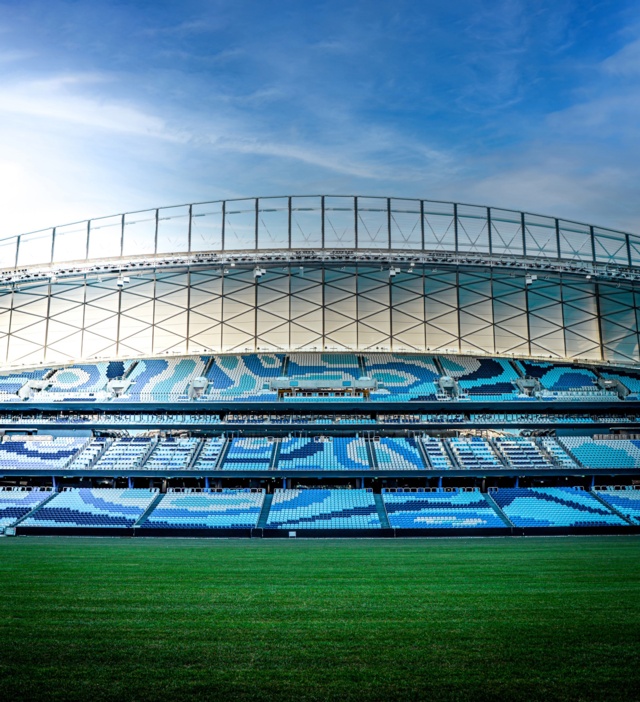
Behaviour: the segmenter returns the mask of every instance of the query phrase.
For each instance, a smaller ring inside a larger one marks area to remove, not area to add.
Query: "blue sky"
[[[488,0],[361,2],[210,0],[134,2],[0,1],[0,237],[98,215],[194,201],[258,195],[329,193],[373,194],[455,200],[531,211],[640,232],[640,6],[633,2]]]

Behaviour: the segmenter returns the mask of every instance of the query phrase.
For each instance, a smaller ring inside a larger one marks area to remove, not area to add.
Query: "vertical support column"
[[[224,252],[225,248],[225,234],[226,212],[226,200],[223,200],[222,203],[221,214],[222,218],[221,231],[221,251]]]
[[[491,211],[490,207],[487,207],[487,216],[488,238],[489,254],[491,255],[493,253],[492,240],[492,230],[491,215]]]
[[[438,479],[438,488],[441,489],[442,489],[443,485],[443,480],[442,476],[439,476]]]
[[[188,239],[187,244],[188,252],[191,253],[192,241],[192,225],[193,209],[193,205],[189,205],[188,216]]]
[[[158,254],[158,232],[159,210],[160,209],[156,208],[155,213],[155,221],[154,244],[154,254]]]
[[[388,249],[390,250],[392,249],[391,232],[391,198],[387,198],[387,216],[388,238]]]
[[[354,208],[354,247],[357,251],[358,245],[358,199],[356,195],[353,202]]]
[[[590,485],[590,489],[593,490],[595,486],[595,475],[592,475],[591,478]]]
[[[556,237],[557,257],[561,259],[561,251],[560,236],[559,221],[556,217],[555,222]]]
[[[324,249],[325,247],[325,196],[321,196],[321,248]]]
[[[454,224],[454,249],[457,254],[459,249],[458,240],[458,206],[455,202],[453,206]]]
[[[290,195],[288,198],[288,249],[291,250],[292,246],[292,198]]]
[[[52,484],[54,492],[57,492],[57,483],[56,478],[55,476],[51,476],[52,478]]]
[[[522,242],[522,246],[523,256],[527,256],[526,230],[525,213],[521,211],[521,222]]]
[[[516,477],[515,480],[515,488],[519,488],[519,477]]]
[[[425,248],[425,238],[424,215],[424,201],[420,199],[420,215],[421,237],[421,248],[423,252]]]
[[[121,232],[120,251],[120,255],[122,258],[123,254],[124,242],[125,221],[125,217],[124,213],[121,217]]]
[[[134,480],[132,477],[128,477],[128,488],[131,489],[134,487]]]
[[[258,235],[259,213],[259,200],[257,197],[255,200],[255,211],[254,234],[254,250],[258,251]]]
[[[208,492],[210,489],[210,480],[209,476],[206,476],[205,479],[205,488]]]

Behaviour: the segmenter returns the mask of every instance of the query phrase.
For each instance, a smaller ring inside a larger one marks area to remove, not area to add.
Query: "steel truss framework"
[[[637,362],[639,349],[640,236],[520,212],[434,201],[367,197],[310,196],[253,199],[204,203],[119,215],[0,240],[0,342],[0,362],[10,365],[175,353],[312,350],[428,351],[526,355],[611,361]],[[131,281],[122,287],[115,283],[125,271]]]
[[[629,362],[638,361],[640,288],[631,283],[604,282],[570,274],[551,273],[529,283],[525,272],[483,267],[447,267],[403,266],[391,277],[387,266],[363,264],[265,267],[258,277],[252,267],[158,270],[135,274],[122,289],[116,285],[117,275],[83,276],[71,282],[65,281],[0,290],[0,353],[6,364],[63,363],[79,359],[149,356],[170,353],[319,350],[424,351],[505,354]]]

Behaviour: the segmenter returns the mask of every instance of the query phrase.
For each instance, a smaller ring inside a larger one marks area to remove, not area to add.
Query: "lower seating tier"
[[[296,530],[301,529],[380,529],[381,525],[377,510],[373,493],[363,489],[351,490],[333,490],[327,489],[283,490],[277,489],[274,495],[267,523],[267,528]]]
[[[264,492],[254,492],[241,490],[225,490],[221,492],[171,492],[165,495],[141,525],[141,529],[189,529],[256,528],[264,500]]]
[[[468,491],[464,490],[424,492],[383,491],[382,495],[390,526],[394,528],[448,529],[453,528],[494,528],[505,529],[506,525],[483,495],[478,490]]]
[[[28,527],[79,528],[130,528],[139,520],[158,495],[157,490],[147,489],[97,489],[82,488],[78,489],[68,489],[58,494],[45,505],[22,522],[21,526]]]
[[[516,527],[531,528],[623,526],[626,522],[608,509],[593,495],[579,488],[503,488],[490,492],[491,496]]]
[[[635,523],[640,524],[640,489],[636,489],[629,487],[630,488],[597,490],[594,491],[599,497],[613,508]]]
[[[23,488],[9,488],[0,488],[0,529],[12,525],[18,520],[22,518],[52,495],[51,491],[38,489],[32,490],[27,490]]]

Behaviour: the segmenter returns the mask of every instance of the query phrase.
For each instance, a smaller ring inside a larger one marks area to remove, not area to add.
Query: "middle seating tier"
[[[221,470],[254,471],[262,471],[269,470],[272,464],[275,442],[267,437],[249,437],[245,438],[234,438],[232,439],[228,450],[221,466]]]
[[[455,489],[446,491],[440,490],[432,492],[391,492],[383,490],[382,496],[391,528],[422,528],[426,529],[445,528],[506,528],[505,524],[485,498],[478,490],[467,491]]]
[[[365,439],[361,438],[334,437],[330,439],[322,437],[306,437],[302,438],[288,438],[281,442],[277,465],[277,469],[282,471],[295,470],[340,471],[361,470],[367,470],[371,468]]]
[[[374,441],[373,444],[374,453],[379,470],[425,470],[425,465],[415,440],[413,437],[404,438],[380,437],[379,441]]]
[[[285,490],[277,489],[274,494],[267,522],[267,528],[298,530],[296,529],[380,529],[381,525],[377,510],[373,493],[362,489],[349,490],[309,489],[302,490],[292,489]]]
[[[212,493],[200,492],[168,492],[141,525],[141,529],[206,529],[229,528],[256,528],[264,500],[264,492],[252,492],[246,488]]]

